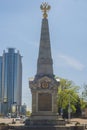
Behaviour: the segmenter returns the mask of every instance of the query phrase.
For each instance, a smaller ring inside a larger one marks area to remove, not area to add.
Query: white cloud
[[[64,54],[60,54],[59,53],[58,58],[62,65],[63,62],[63,65],[67,65],[77,70],[78,70],[82,71],[85,67],[84,65],[74,58],[66,55]]]

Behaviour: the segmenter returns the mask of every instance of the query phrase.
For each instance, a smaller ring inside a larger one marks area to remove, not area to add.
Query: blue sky
[[[87,85],[87,57],[86,59],[87,53],[87,0],[48,0],[45,2],[47,2],[51,5],[51,9],[48,16],[49,23],[50,37],[52,54],[54,65],[53,63],[54,70],[54,74],[57,76],[72,80],[78,85],[82,86],[85,82]],[[22,61],[23,65],[23,103],[26,102],[30,109],[31,105],[31,93],[29,88],[29,84],[28,82],[30,77],[34,77],[36,74],[38,52],[40,39],[41,24],[42,18],[42,13],[40,9],[40,4],[45,1],[43,0],[0,0],[0,55],[2,55],[4,49],[5,50],[9,47],[13,47],[20,51],[20,53],[23,57]]]

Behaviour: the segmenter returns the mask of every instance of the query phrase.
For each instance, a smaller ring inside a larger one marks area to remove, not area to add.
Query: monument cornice
[[[48,90],[54,89],[52,90],[58,89],[58,85],[59,83],[55,80],[46,76],[45,76],[41,78],[39,78],[39,79],[35,81],[36,80],[30,81],[29,80],[30,87],[31,89],[35,90],[39,89],[37,90],[42,89],[44,90],[45,89],[50,89]]]

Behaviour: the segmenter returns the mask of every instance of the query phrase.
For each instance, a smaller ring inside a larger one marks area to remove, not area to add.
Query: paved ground
[[[11,125],[15,125],[19,126],[20,125],[25,125],[22,123],[19,122],[21,121],[16,121],[16,124],[12,124],[13,120],[13,118],[0,118],[0,123],[5,123]]]
[[[71,124],[71,125],[74,125],[76,122],[79,122],[80,124],[87,124],[87,119],[81,119],[81,118],[74,118],[70,120],[71,122],[69,125]],[[10,124],[11,125],[13,120],[11,117],[9,120],[8,118],[0,118],[0,123],[6,123],[6,124]],[[25,125],[23,123],[20,123],[20,121],[16,121],[16,124],[15,125]],[[13,125],[14,125],[14,124]]]
[[[77,122],[79,122],[81,124],[87,124],[87,119],[75,118],[71,119],[71,121],[72,123]]]
[[[7,123],[7,124],[12,122],[13,119],[9,118],[0,118],[0,123]]]

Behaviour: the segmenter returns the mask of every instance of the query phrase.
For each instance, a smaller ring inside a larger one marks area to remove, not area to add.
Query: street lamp
[[[70,93],[69,96],[69,100],[68,113],[68,120],[70,123],[72,109],[71,110],[70,98],[71,97],[72,98],[77,102],[78,102],[77,99],[75,99]]]
[[[72,110],[71,110],[70,97],[71,95],[69,93],[69,98],[68,111],[68,120],[70,123],[71,115]]]

